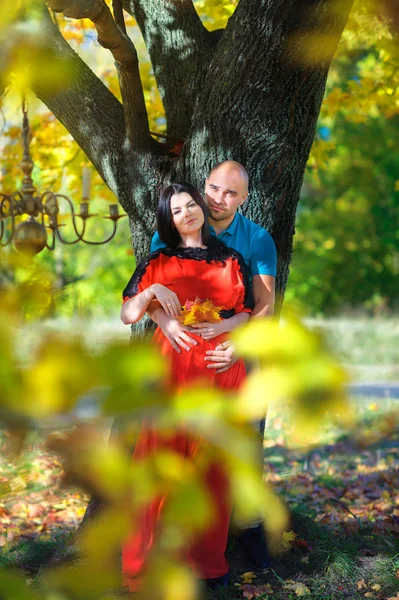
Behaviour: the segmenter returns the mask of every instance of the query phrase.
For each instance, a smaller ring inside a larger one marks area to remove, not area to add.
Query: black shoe
[[[219,588],[223,588],[228,586],[230,578],[230,574],[226,572],[226,574],[216,578],[210,579],[206,579],[205,581],[205,585],[208,590],[213,590]]]
[[[261,525],[258,525],[257,527],[244,530],[239,536],[239,540],[244,549],[246,557],[253,567],[258,570],[265,570],[271,567],[271,562],[267,547],[267,543],[263,529]]]

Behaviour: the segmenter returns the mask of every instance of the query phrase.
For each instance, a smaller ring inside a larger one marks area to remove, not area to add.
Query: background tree
[[[300,300],[308,313],[336,313],[345,309],[362,309],[377,311],[397,308],[396,280],[399,273],[398,234],[399,172],[399,105],[397,92],[399,84],[399,52],[398,37],[378,10],[372,14],[366,4],[356,5],[347,25],[330,71],[327,92],[320,115],[312,155],[309,161],[298,214],[294,256],[288,298]]]

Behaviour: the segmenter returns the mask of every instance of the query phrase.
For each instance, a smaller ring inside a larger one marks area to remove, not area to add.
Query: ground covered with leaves
[[[228,547],[232,578],[230,588],[211,594],[214,600],[254,598],[294,599],[301,596],[318,599],[374,598],[378,600],[399,599],[399,464],[398,431],[390,414],[379,403],[366,400],[358,404],[359,419],[356,429],[349,435],[331,426],[324,432],[318,444],[305,451],[292,443],[293,434],[279,410],[271,410],[265,440],[265,460],[267,479],[286,503],[292,515],[291,526],[284,536],[285,552],[276,556],[269,572],[255,574],[243,555],[236,537],[232,534]],[[3,458],[0,463],[0,566],[16,568],[24,573],[27,579],[33,579],[42,568],[49,564],[66,544],[81,521],[87,502],[85,494],[62,486],[63,468],[57,456],[47,451],[38,435],[32,437],[32,443],[17,461]],[[381,438],[376,431],[385,433]]]

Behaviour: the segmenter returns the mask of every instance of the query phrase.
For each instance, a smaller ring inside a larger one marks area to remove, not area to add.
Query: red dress
[[[155,283],[163,284],[176,293],[182,306],[187,300],[210,299],[216,306],[222,306],[221,317],[228,318],[239,312],[251,312],[252,302],[244,261],[239,253],[222,245],[217,244],[206,249],[196,248],[161,249],[149,255],[137,268],[123,293],[125,301]],[[228,564],[224,556],[226,545],[231,510],[227,475],[222,464],[212,462],[205,474],[205,483],[213,499],[216,510],[214,523],[185,551],[185,559],[192,567],[198,576],[205,579],[216,578],[228,572]],[[209,341],[189,332],[199,343],[188,352],[183,350],[179,355],[158,327],[153,339],[170,362],[172,384],[180,389],[197,381],[230,390],[238,389],[246,375],[243,361],[239,360],[224,373],[216,374],[214,369],[207,369],[207,363],[204,359],[206,351],[214,348],[227,338],[227,334],[220,335]],[[125,579],[133,591],[136,587],[132,581],[141,575],[145,567],[161,516],[161,508],[168,498],[156,498],[144,511],[134,533],[122,548],[122,566]],[[164,438],[154,429],[143,427],[138,438],[133,458],[137,460],[166,447],[182,455],[188,460],[195,460],[201,450],[201,440],[192,434],[186,434],[183,428],[173,437]]]

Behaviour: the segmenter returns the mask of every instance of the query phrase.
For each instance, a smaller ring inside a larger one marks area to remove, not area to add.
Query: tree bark
[[[125,138],[125,125],[122,105],[70,46],[62,36],[49,14],[47,8],[43,7],[42,32],[42,42],[48,51],[49,57],[56,60],[60,68],[66,71],[66,85],[55,92],[53,83],[47,78],[34,80],[33,91],[51,111],[75,139],[106,183],[115,194],[119,192],[116,175],[118,171]]]
[[[213,37],[202,24],[191,0],[132,0],[123,0],[125,10],[134,16],[142,33],[150,56],[166,115],[168,136],[176,140],[185,140],[190,132],[193,108],[200,93],[215,46]]]

